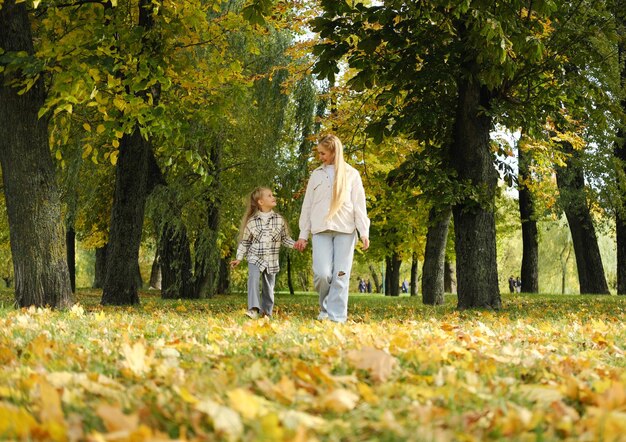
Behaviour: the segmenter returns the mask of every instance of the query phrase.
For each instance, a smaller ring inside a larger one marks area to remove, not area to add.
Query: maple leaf
[[[141,376],[149,372],[152,358],[147,356],[146,347],[140,342],[136,342],[132,347],[127,343],[123,343],[121,352],[124,358],[122,364],[137,376]]]

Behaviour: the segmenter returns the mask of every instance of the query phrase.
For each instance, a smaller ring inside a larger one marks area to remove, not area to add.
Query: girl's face
[[[259,207],[261,211],[266,212],[272,209],[276,206],[276,199],[273,194],[270,190],[264,190],[261,197],[257,202]]]
[[[333,152],[330,151],[324,147],[320,145],[317,146],[317,150],[319,157],[320,161],[325,165],[330,165],[334,163],[335,156]]]

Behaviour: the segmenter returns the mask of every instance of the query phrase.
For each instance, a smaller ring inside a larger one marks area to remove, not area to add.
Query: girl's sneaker
[[[258,311],[254,309],[250,309],[245,312],[245,315],[252,319],[256,319],[259,317],[259,313]]]

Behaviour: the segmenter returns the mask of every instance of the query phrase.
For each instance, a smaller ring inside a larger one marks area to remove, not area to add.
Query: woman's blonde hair
[[[250,193],[247,199],[246,206],[246,210],[242,219],[240,226],[239,235],[238,239],[241,241],[247,224],[249,220],[259,209],[258,200],[262,198],[264,191],[271,191],[271,189],[264,187],[257,187]]]
[[[346,193],[346,163],[343,154],[343,146],[339,138],[331,133],[321,138],[318,144],[320,146],[326,150],[334,154],[334,160],[335,174],[331,202],[329,212],[326,219],[331,219],[339,210],[345,201]]]

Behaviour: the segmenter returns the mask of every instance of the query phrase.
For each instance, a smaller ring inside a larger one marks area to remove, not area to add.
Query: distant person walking
[[[283,217],[272,210],[276,205],[276,199],[269,188],[258,187],[249,196],[246,211],[241,223],[238,248],[236,254],[236,259],[230,262],[232,268],[236,267],[245,256],[248,262],[248,308],[245,314],[253,319],[263,316],[271,317],[274,304],[274,295],[275,277],[279,270],[279,251],[281,244],[292,249],[295,243],[290,236],[287,224]],[[260,282],[262,286],[261,297],[259,297],[259,286]]]
[[[508,280],[509,287],[510,293],[514,293],[516,290],[516,282],[513,276],[510,276],[510,278]]]
[[[348,292],[355,244],[358,230],[365,251],[369,246],[369,231],[370,221],[367,216],[365,194],[361,178],[357,170],[346,163],[343,156],[343,145],[336,135],[326,135],[318,142],[317,151],[322,165],[312,172],[306,190],[299,222],[300,231],[299,238],[294,247],[301,251],[306,248],[310,233],[312,237],[314,285],[319,295],[319,320],[329,319],[336,322],[345,322],[347,318]]]

